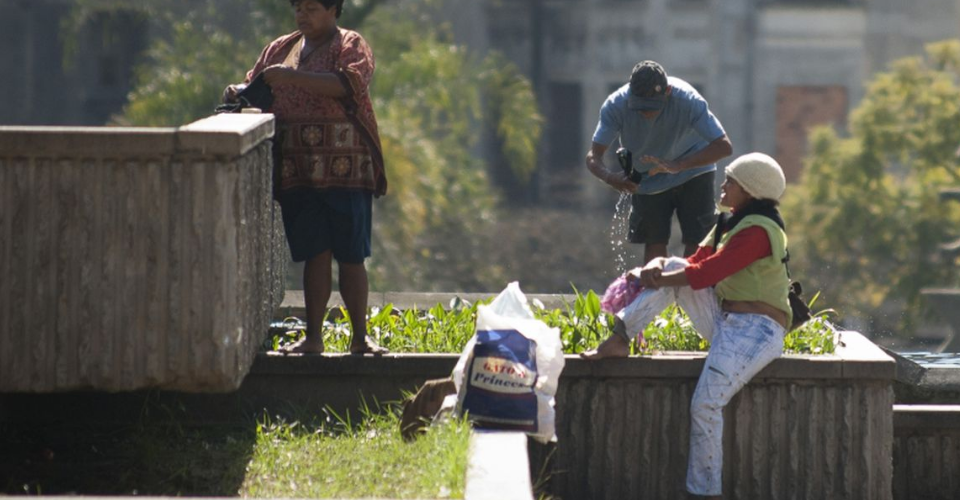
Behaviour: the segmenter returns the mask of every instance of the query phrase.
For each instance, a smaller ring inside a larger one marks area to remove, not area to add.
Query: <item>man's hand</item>
[[[655,165],[649,171],[649,175],[655,175],[660,173],[675,174],[679,173],[682,169],[678,162],[664,160],[660,158],[648,155],[644,155],[640,161],[644,163],[652,163]]]
[[[292,68],[280,64],[276,64],[263,70],[264,81],[272,87],[278,84],[291,84],[298,76],[297,71]]]
[[[619,192],[626,194],[634,194],[638,188],[638,184],[633,182],[622,172],[609,172],[604,181]]]
[[[603,156],[607,149],[607,146],[596,143],[592,143],[591,150],[587,152],[586,161],[586,165],[591,174],[620,192],[627,194],[634,194],[638,188],[638,185],[630,180],[622,170],[609,170],[604,163]]]

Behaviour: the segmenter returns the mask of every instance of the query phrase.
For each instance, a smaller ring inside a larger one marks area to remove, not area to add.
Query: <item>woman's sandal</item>
[[[363,344],[360,349],[356,349],[354,345],[350,345],[350,354],[360,356],[367,354],[370,354],[374,356],[381,356],[390,352],[389,349],[379,346],[370,336],[366,336]]]
[[[324,352],[325,348],[322,338],[317,340],[309,339],[309,343],[307,337],[305,337],[292,344],[283,347],[278,350],[285,355],[290,354],[302,355],[305,354],[321,354]]]

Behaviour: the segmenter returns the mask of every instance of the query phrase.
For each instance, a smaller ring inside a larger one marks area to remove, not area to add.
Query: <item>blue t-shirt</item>
[[[592,142],[608,146],[619,136],[620,146],[631,151],[635,169],[646,173],[655,164],[639,162],[642,156],[649,155],[666,160],[677,160],[691,155],[703,149],[711,142],[725,135],[722,125],[709,109],[708,104],[690,84],[676,77],[668,77],[668,83],[673,90],[664,107],[655,119],[646,119],[637,111],[628,110],[629,83],[623,86],[608,97],[601,108],[599,121]],[[673,174],[662,173],[643,179],[637,194],[655,194],[680,185],[692,178],[717,169],[715,163]]]

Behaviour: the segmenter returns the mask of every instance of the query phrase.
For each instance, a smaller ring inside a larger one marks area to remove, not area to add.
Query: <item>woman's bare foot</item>
[[[307,336],[292,344],[281,348],[281,352],[288,354],[322,354],[325,348],[322,337],[318,335],[316,336]]]
[[[624,337],[619,334],[615,333],[599,345],[596,349],[587,351],[580,354],[581,357],[588,360],[597,360],[607,358],[619,358],[628,357],[630,350],[630,344]]]
[[[359,342],[355,339],[351,342],[350,353],[354,355],[358,355],[371,354],[377,356],[389,353],[389,350],[380,346],[369,336],[364,336],[364,338]]]

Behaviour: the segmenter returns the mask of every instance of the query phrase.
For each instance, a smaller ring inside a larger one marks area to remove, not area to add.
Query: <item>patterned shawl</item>
[[[346,95],[340,98],[321,96],[294,85],[277,85],[272,89],[275,97],[273,105],[268,111],[276,115],[281,136],[283,163],[280,179],[280,190],[306,186],[318,189],[343,189],[371,191],[377,197],[386,193],[387,183],[377,123],[368,89],[375,67],[372,51],[363,38],[355,31],[339,29],[325,49],[306,54],[300,62],[300,53],[303,37],[299,31],[280,37],[265,48],[254,67],[246,74],[248,82],[268,66],[285,63],[301,71],[335,74],[346,90]]]

